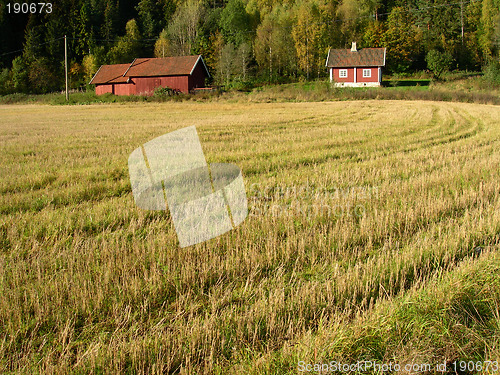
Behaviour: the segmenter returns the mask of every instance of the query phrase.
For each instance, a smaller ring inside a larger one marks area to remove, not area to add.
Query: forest
[[[67,39],[70,88],[84,89],[101,64],[126,63],[137,57],[156,57],[201,54],[210,70],[213,85],[236,87],[252,82],[275,83],[317,79],[326,76],[325,59],[329,48],[348,48],[354,40],[360,48],[373,47],[387,47],[387,72],[401,74],[427,69],[431,59],[452,70],[480,71],[490,64],[498,64],[500,44],[500,0],[330,0],[58,0],[47,7],[32,12],[19,1],[0,0],[0,95],[16,92],[43,93],[61,90],[64,86],[64,35]]]

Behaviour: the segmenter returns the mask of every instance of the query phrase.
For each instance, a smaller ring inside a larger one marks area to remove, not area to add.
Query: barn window
[[[339,72],[339,77],[342,78],[347,78],[347,69],[340,69]]]
[[[363,69],[363,77],[371,77],[371,69]]]

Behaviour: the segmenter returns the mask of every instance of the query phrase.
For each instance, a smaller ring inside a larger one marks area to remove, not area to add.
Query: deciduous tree
[[[177,9],[168,27],[168,32],[171,43],[171,50],[173,55],[187,55],[191,54],[191,51],[198,33],[198,28],[199,22],[204,10],[201,2],[197,0],[188,0]]]
[[[390,70],[394,72],[402,72],[407,71],[418,53],[418,33],[416,29],[413,25],[413,20],[411,15],[408,11],[401,7],[394,7],[388,17],[386,29],[382,37],[382,46],[387,47],[387,65]]]
[[[448,52],[441,52],[437,50],[430,50],[426,56],[426,60],[428,67],[433,73],[436,79],[440,79],[445,72],[449,69],[453,61],[452,55]]]
[[[109,58],[112,63],[123,63],[130,62],[141,54],[141,43],[140,41],[141,37],[137,23],[133,18],[132,20],[128,21],[126,25],[126,32],[125,36],[121,37],[116,44],[110,51]]]
[[[168,37],[168,33],[167,29],[164,29],[160,34],[158,38],[155,43],[154,52],[155,57],[166,57],[171,55],[170,48],[170,42]]]
[[[297,55],[298,65],[306,74],[308,80],[312,72],[316,72],[318,76],[323,69],[328,47],[327,34],[327,24],[321,16],[321,8],[315,3],[309,3],[303,2],[297,10],[297,19],[295,24],[292,29],[292,34]]]
[[[230,43],[237,47],[242,43],[250,41],[250,34],[251,30],[250,21],[250,17],[246,10],[242,0],[229,0],[222,12],[219,25],[223,36],[226,43]]]

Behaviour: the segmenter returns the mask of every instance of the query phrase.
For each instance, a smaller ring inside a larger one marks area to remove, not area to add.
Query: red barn
[[[185,93],[189,92],[196,88],[201,88],[205,87],[205,78],[210,77],[208,70],[201,56],[185,56],[158,58],[137,58],[130,64],[102,65],[89,83],[96,85],[96,94],[112,93],[118,95],[151,95],[157,87],[167,87]]]
[[[352,42],[352,49],[330,49],[327,57],[326,66],[329,70],[331,82],[335,82],[335,86],[342,87],[347,87],[380,86],[382,81],[382,68],[385,64],[386,48],[369,48],[357,49],[356,42]]]

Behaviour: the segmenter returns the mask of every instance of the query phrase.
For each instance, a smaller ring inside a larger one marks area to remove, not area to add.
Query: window
[[[363,77],[371,77],[371,69],[363,69]]]
[[[339,72],[339,78],[347,78],[347,69],[340,69]]]

